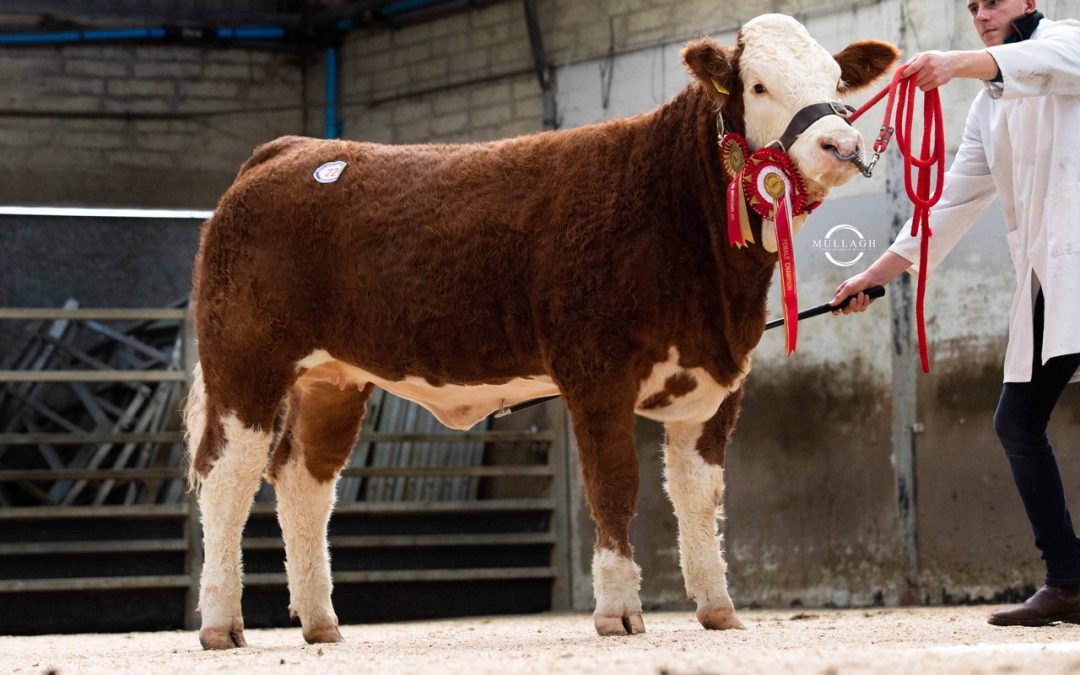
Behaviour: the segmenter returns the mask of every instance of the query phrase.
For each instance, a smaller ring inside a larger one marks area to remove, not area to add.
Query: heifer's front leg
[[[355,443],[372,387],[339,389],[331,383],[321,382],[310,386],[296,386],[290,396],[286,420],[274,452],[267,478],[274,486],[277,499],[277,511],[286,550],[286,567],[290,598],[289,608],[291,617],[300,619],[304,639],[310,644],[342,641],[331,599],[332,585],[327,535],[328,523],[335,500],[335,489],[339,475]]]
[[[612,410],[609,405],[583,403],[567,400],[573,417],[586,496],[596,525],[596,543],[592,569],[595,601],[594,624],[599,635],[619,635],[643,633],[645,629],[638,592],[640,587],[640,568],[633,562],[633,551],[629,541],[629,524],[635,513],[638,484],[638,465],[633,443],[633,423],[632,400],[624,409]]]
[[[717,520],[722,517],[722,503],[724,491],[723,458],[727,437],[732,429],[740,395],[736,391],[721,407],[712,420],[705,423],[666,423],[665,466],[666,488],[678,519],[678,537],[681,563],[688,597],[697,603],[697,619],[708,629],[742,628],[727,588],[725,563],[722,550],[722,535],[717,533]]]

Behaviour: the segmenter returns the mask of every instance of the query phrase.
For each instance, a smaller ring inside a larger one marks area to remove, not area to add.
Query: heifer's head
[[[894,65],[899,56],[898,50],[890,44],[871,40],[855,41],[836,55],[830,54],[810,36],[804,27],[791,17],[773,14],[752,19],[741,28],[735,48],[724,47],[708,37],[691,42],[683,51],[684,63],[730,120],[742,121],[751,151],[781,139],[795,115],[809,105],[831,102],[871,84]],[[829,189],[849,180],[857,170],[851,162],[838,159],[837,154],[848,156],[863,149],[862,135],[838,115],[828,114],[811,123],[786,150],[806,180],[811,201],[822,198]]]

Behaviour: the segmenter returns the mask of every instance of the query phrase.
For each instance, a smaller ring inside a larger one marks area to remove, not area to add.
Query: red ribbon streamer
[[[924,302],[927,276],[929,243],[932,233],[929,223],[931,209],[939,200],[943,189],[945,153],[944,133],[939,93],[934,89],[924,93],[923,118],[923,133],[920,156],[913,155],[911,147],[911,135],[914,112],[916,81],[903,75],[903,66],[895,74],[890,84],[850,116],[851,123],[888,94],[882,130],[874,145],[875,152],[884,152],[891,132],[888,128],[893,109],[894,101],[898,99],[894,124],[899,149],[904,161],[905,190],[914,207],[911,236],[920,236],[920,259],[916,306],[916,314],[921,364],[924,372],[930,372],[924,313]],[[931,168],[936,168],[936,184],[932,195],[930,191]],[[917,171],[916,183],[912,185],[912,167]]]
[[[786,355],[792,354],[796,350],[798,322],[798,304],[793,246],[791,227],[791,207],[789,189],[784,194],[775,207],[775,226],[782,287],[782,305],[785,329]]]

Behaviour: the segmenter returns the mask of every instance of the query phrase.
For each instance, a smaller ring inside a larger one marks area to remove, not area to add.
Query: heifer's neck
[[[736,360],[755,345],[764,328],[766,298],[777,256],[762,249],[761,218],[751,210],[751,226],[757,243],[741,249],[728,245],[726,229],[726,188],[728,183],[721,164],[718,146],[715,107],[698,84],[692,84],[650,116],[648,135],[641,141],[650,145],[655,168],[650,183],[656,187],[657,216],[680,242],[685,242],[687,258],[701,261],[703,267],[693,272],[680,270],[678,274],[689,276],[678,284],[680,292],[690,294],[685,300],[695,310],[715,318],[715,323],[704,329],[727,342]],[[701,250],[708,250],[712,255],[701,257]],[[737,130],[743,120],[733,120]]]
[[[714,103],[706,97],[702,87],[695,83],[688,86],[671,101],[653,114],[651,131],[658,144],[657,157],[667,157],[671,164],[663,168],[670,177],[668,185],[672,191],[671,198],[674,203],[692,205],[699,211],[701,225],[707,229],[713,253],[720,268],[746,270],[771,267],[777,260],[776,255],[761,248],[761,219],[753,210],[749,211],[752,228],[757,244],[743,249],[732,248],[727,242],[726,223],[726,191],[728,183],[721,164],[717,135],[717,117]],[[742,126],[742,119],[728,120],[738,132]]]

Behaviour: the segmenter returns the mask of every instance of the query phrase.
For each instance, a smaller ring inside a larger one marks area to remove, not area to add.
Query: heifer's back
[[[262,471],[275,485],[287,559],[291,609],[310,643],[340,640],[333,608],[325,532],[337,477],[354,445],[373,385],[421,403],[448,425],[465,429],[500,406],[560,392],[574,420],[586,493],[597,526],[595,626],[602,635],[644,631],[628,532],[639,488],[632,430],[635,412],[667,423],[666,486],[680,520],[679,541],[688,594],[698,602],[698,618],[707,628],[739,627],[727,589],[714,523],[723,491],[722,455],[735,421],[751,350],[763,332],[766,294],[776,255],[760,246],[736,251],[725,244],[725,180],[716,147],[718,111],[749,138],[772,135],[782,112],[830,89],[836,96],[835,68],[848,86],[866,82],[896,60],[892,47],[861,44],[858,51],[874,59],[838,55],[839,66],[789,17],[766,17],[747,24],[733,50],[704,39],[688,45],[683,58],[697,80],[671,102],[653,113],[626,120],[484,144],[398,147],[286,137],[257,149],[204,227],[196,269],[196,317],[201,362],[185,414],[207,550],[200,597],[203,645],[211,649],[243,645],[239,537]],[[817,155],[830,139],[858,133],[830,121],[815,124],[790,151],[798,164],[815,167],[810,189],[828,190],[823,176],[850,176],[849,169]],[[799,86],[786,87],[764,63],[783,51],[785,34],[805,52],[781,63]],[[327,162],[346,163],[337,181],[321,182],[312,174]],[[752,216],[755,240],[767,242],[769,225]],[[265,459],[275,421],[283,411],[269,468]]]

